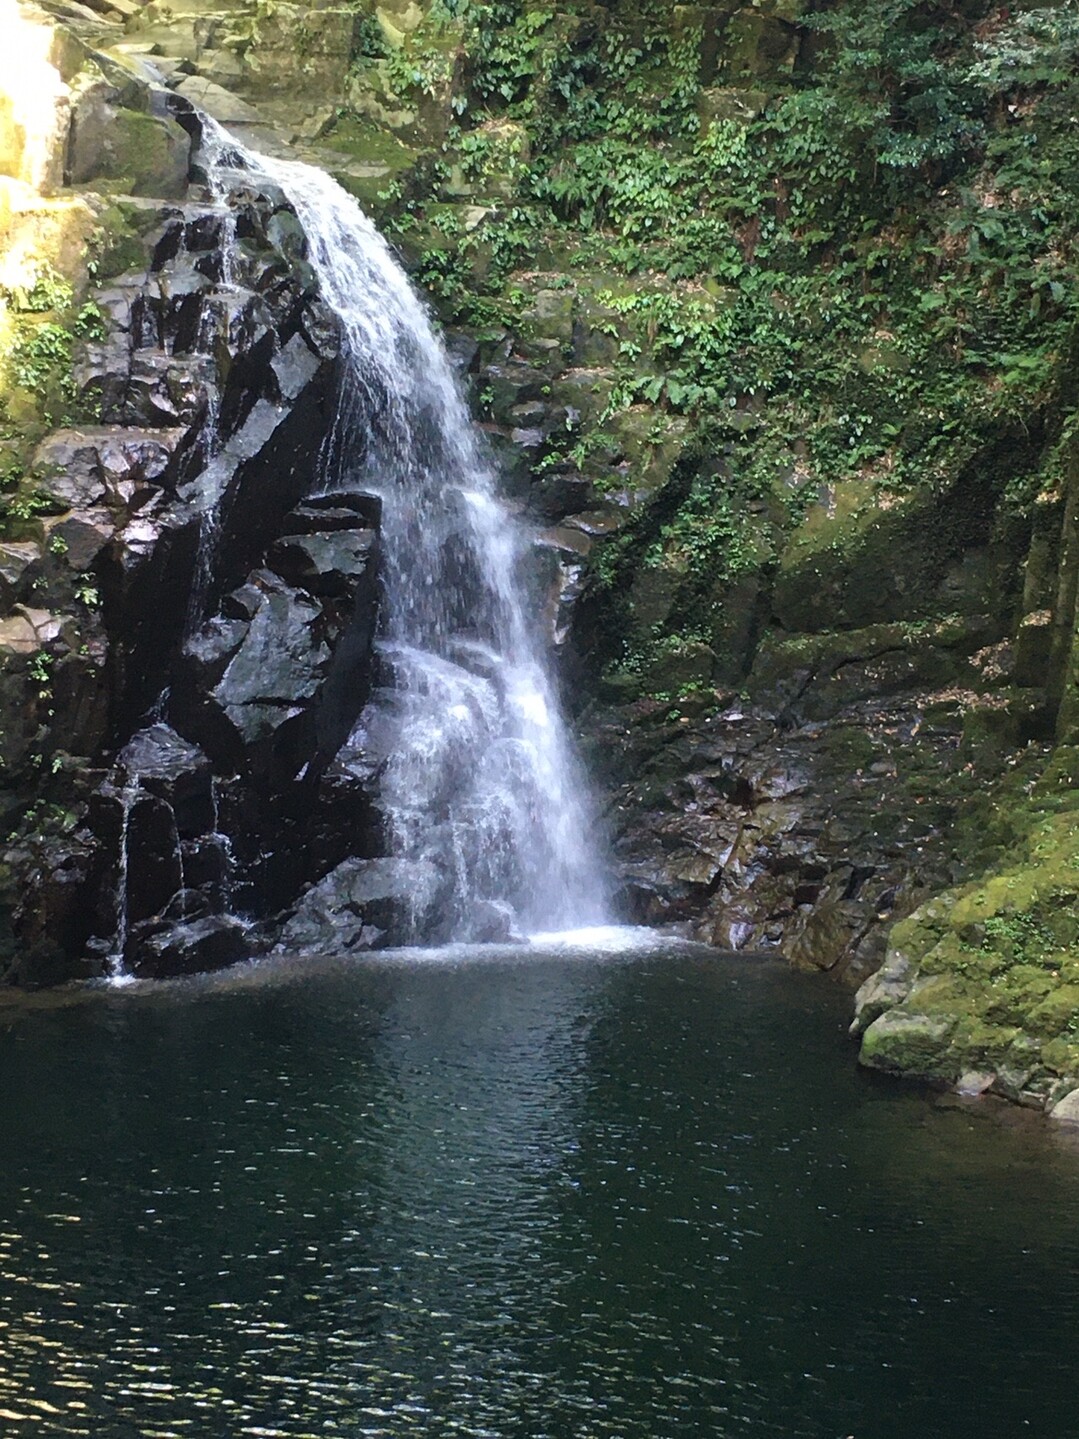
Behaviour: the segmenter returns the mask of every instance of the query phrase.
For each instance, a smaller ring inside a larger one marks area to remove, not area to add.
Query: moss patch
[[[911,967],[905,995],[888,1013],[884,1033],[899,1032],[912,1016],[934,1020],[942,1037],[933,1061],[935,1074],[974,1068],[1004,1070],[1021,1061],[1026,1090],[1049,1098],[1061,1077],[1078,1078],[1079,1025],[1079,797],[1072,793],[1065,808],[1056,796],[1014,784],[1003,807],[1011,811],[1005,828],[1020,835],[1000,861],[979,879],[934,898],[892,929],[891,950]],[[924,1068],[906,1066],[902,1049],[880,1044],[879,1019],[862,1037],[861,1060],[867,1065],[920,1074]]]

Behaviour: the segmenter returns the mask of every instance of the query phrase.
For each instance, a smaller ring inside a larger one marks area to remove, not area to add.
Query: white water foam
[[[382,498],[383,651],[393,677],[395,729],[380,786],[393,854],[421,863],[434,877],[431,889],[415,896],[413,939],[431,932],[431,909],[444,938],[481,939],[499,907],[508,907],[519,930],[564,929],[603,922],[608,908],[586,781],[572,748],[548,670],[538,623],[522,578],[527,537],[497,495],[495,475],[426,311],[382,237],[350,196],[329,175],[301,163],[251,158],[285,190],[303,224],[324,299],[342,321],[348,370],[338,417],[324,455],[327,488],[346,484],[374,491]]]

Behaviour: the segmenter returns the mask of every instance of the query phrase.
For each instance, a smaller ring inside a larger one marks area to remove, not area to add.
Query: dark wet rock
[[[366,730],[361,730],[352,734],[338,747],[331,765],[327,769],[323,778],[326,784],[339,784],[366,792],[384,759],[371,745]]]
[[[248,705],[288,705],[310,696],[316,687],[318,671],[329,653],[316,637],[315,626],[322,612],[320,607],[286,586],[271,589],[267,587],[238,650],[230,661],[215,692],[215,698],[226,710]]]
[[[43,547],[36,541],[8,541],[0,545],[0,596],[7,607],[23,594],[23,577],[42,559]]]
[[[238,920],[218,915],[174,924],[138,940],[133,946],[129,964],[130,971],[140,977],[167,978],[221,969],[248,958],[251,952],[249,935],[246,927]]]
[[[543,445],[546,438],[545,431],[541,428],[515,428],[510,429],[509,436],[510,442],[517,447],[526,451],[532,451],[539,450]]]
[[[481,378],[490,395],[490,411],[501,424],[510,419],[515,408],[525,403],[542,401],[545,389],[549,388],[549,377],[542,371],[521,362],[509,361],[501,364],[487,365],[481,372]]]
[[[188,639],[184,646],[184,655],[189,664],[196,669],[196,683],[201,687],[212,688],[219,682],[228,663],[238,650],[249,630],[250,621],[262,600],[263,591],[254,586],[246,586],[224,599],[223,608],[227,607],[226,613],[211,619],[195,634]],[[247,603],[251,605],[250,612],[243,613]],[[252,593],[257,596],[251,604]]]
[[[267,219],[263,233],[268,244],[284,255],[294,260],[304,259],[308,252],[308,240],[301,224],[295,213],[286,208],[277,208]]]
[[[481,901],[472,904],[469,919],[470,940],[475,943],[504,943],[520,941],[522,937],[511,906],[494,901]]]
[[[111,425],[159,428],[190,427],[204,413],[214,372],[210,360],[205,357],[179,359],[163,351],[141,350],[131,355],[125,343],[118,339],[110,343],[88,346],[73,367],[73,375],[80,394],[89,401],[96,400],[102,419]]]
[[[888,924],[912,910],[933,886],[947,881],[947,848],[940,842],[954,815],[954,790],[964,762],[955,734],[924,725],[924,697],[909,691],[890,699],[851,699],[826,726],[816,722],[795,723],[761,706],[732,700],[716,714],[702,713],[700,703],[644,701],[609,711],[594,735],[592,754],[596,768],[622,781],[612,788],[608,813],[627,914],[645,923],[685,925],[692,936],[731,949],[778,951],[802,967],[823,969],[856,984],[881,964]],[[918,802],[897,803],[896,786],[909,785]]]
[[[525,496],[530,507],[547,522],[558,522],[592,502],[595,496],[592,482],[587,476],[572,468],[563,471],[551,470],[540,476],[532,475]]]
[[[422,913],[433,901],[437,878],[427,865],[402,859],[381,858],[372,860],[346,859],[308,891],[282,930],[277,946],[283,950],[334,952],[375,947],[388,928],[399,926],[403,916],[412,911]]]
[[[38,488],[56,502],[77,510],[104,504],[115,514],[137,509],[139,503],[168,484],[173,455],[185,431],[179,428],[148,431],[103,426],[53,432],[38,446],[31,464]]]
[[[122,532],[112,558],[120,572],[112,579],[109,594],[132,622],[129,631],[131,667],[138,679],[127,695],[131,713],[148,705],[167,682],[168,658],[176,653],[187,609],[200,534],[198,511],[215,494],[222,526],[214,548],[224,588],[241,582],[280,533],[281,519],[310,486],[315,457],[307,440],[312,428],[326,424],[330,397],[331,370],[315,361],[307,373],[309,380],[291,406],[259,399],[213,458],[199,469],[200,438],[182,460],[195,477],[181,486],[174,503],[151,520],[136,520]],[[234,365],[231,378],[241,387],[242,379]],[[212,608],[215,596],[207,595],[207,605]],[[174,597],[163,606],[161,596]],[[250,397],[249,384],[241,392]]]
[[[201,274],[188,274],[180,277],[143,305],[140,317],[147,343],[153,343],[177,357],[200,354],[212,355],[217,362],[219,378],[227,381],[229,367],[241,356],[254,351],[262,344],[274,344],[270,338],[273,318],[264,300],[245,289],[225,289]]]
[[[178,833],[184,838],[198,835],[211,828],[214,822],[213,773],[209,759],[200,748],[187,742],[168,725],[160,722],[138,732],[124,747],[117,758],[119,764],[130,778],[136,778],[140,788],[166,802],[171,809]]]
[[[215,832],[200,834],[196,839],[183,841],[181,848],[183,873],[185,888],[177,893],[170,903],[169,912],[175,911],[181,916],[195,916],[208,913],[229,912],[231,897],[229,891],[232,877],[230,853],[232,842],[229,836]]]
[[[264,592],[256,573],[248,582],[223,597],[220,606],[220,618],[226,621],[250,622],[261,602]],[[235,628],[233,632],[237,639],[228,652],[232,654],[243,633],[242,628]],[[197,634],[187,643],[193,649],[202,642]],[[211,626],[221,621],[210,621]]]
[[[288,529],[303,533],[362,527],[378,528],[381,520],[381,498],[362,490],[335,490],[326,494],[309,497],[291,514],[286,522]]]
[[[299,330],[305,343],[312,353],[321,359],[332,360],[340,351],[340,325],[331,310],[319,298],[311,297],[296,317]]]
[[[544,597],[543,612],[544,627],[550,644],[556,648],[565,645],[571,634],[576,604],[582,593],[586,582],[585,561],[592,546],[592,540],[579,529],[559,528],[543,532],[536,537],[535,544],[537,552],[537,587]]]
[[[141,310],[145,287],[145,273],[132,272],[115,277],[107,288],[98,293],[95,302],[110,332],[130,335],[139,327]]]
[[[73,977],[90,978],[99,967],[88,948],[95,932],[95,915],[85,898],[100,873],[102,857],[99,843],[87,829],[70,832],[30,835],[7,847],[0,858],[0,898],[9,917],[10,930],[1,974],[5,983],[36,987],[59,983]]]
[[[220,249],[229,234],[213,201],[122,202],[139,237],[124,272],[99,295],[107,337],[77,345],[72,374],[77,392],[103,422],[48,435],[34,454],[31,479],[52,510],[0,550],[0,700],[7,715],[1,814],[21,814],[17,786],[56,794],[55,813],[86,817],[85,853],[60,837],[48,872],[32,847],[13,851],[13,935],[21,957],[8,976],[20,982],[94,972],[115,944],[120,857],[126,854],[130,960],[141,973],[176,973],[231,962],[248,949],[226,913],[235,902],[269,913],[343,856],[328,827],[319,778],[345,740],[368,693],[376,602],[377,499],[352,492],[309,502],[319,458],[310,436],[326,431],[336,402],[339,325],[318,296],[302,232],[279,187],[238,172],[232,205],[238,244],[227,267]],[[144,111],[102,139],[98,175],[128,179],[128,132],[168,137],[184,158],[200,127],[186,100],[175,100],[181,131],[137,79]],[[71,160],[83,176],[86,148],[123,78],[110,74],[87,95]],[[374,831],[369,795],[355,775],[332,788],[345,832]],[[52,745],[91,750],[78,800]],[[212,507],[214,585],[201,595],[191,588]],[[157,195],[176,193],[148,140],[146,158]],[[146,724],[145,714],[171,688],[170,724]],[[279,834],[281,843],[264,853],[260,835]],[[291,584],[266,565],[271,554]],[[302,795],[295,776],[310,774]],[[78,624],[63,619],[77,604]]]
[[[249,622],[233,621],[227,629],[218,625],[212,632],[214,639],[226,638],[228,647],[222,657],[219,647],[212,651],[214,662],[223,657],[226,663],[217,682],[206,698],[213,712],[229,726],[240,746],[249,746],[272,735],[275,730],[299,713],[301,705],[315,694],[331,655],[317,628],[323,610],[315,601],[268,575],[261,580],[261,598]]]
[[[69,612],[72,585],[85,582],[86,572],[94,566],[113,536],[114,526],[110,515],[104,510],[70,511],[62,517],[45,519],[40,522],[44,543],[42,555],[22,576],[22,594],[35,608],[46,607],[59,613]]]
[[[111,910],[112,930],[116,922],[115,897],[125,853],[127,864],[127,916],[132,926],[161,915],[184,882],[180,833],[176,814],[169,800],[141,787],[119,772],[108,777],[90,803],[88,820],[102,840],[110,860],[107,878],[108,902],[102,906]]]
[[[339,597],[350,593],[372,563],[376,539],[373,532],[361,529],[284,536],[276,542],[270,554],[269,563],[286,582],[303,588],[313,595]]]
[[[474,337],[462,331],[451,330],[445,333],[444,338],[449,358],[460,375],[464,376],[471,372],[479,353],[479,343]]]
[[[37,449],[32,462],[40,491],[57,504],[70,508],[92,506],[104,500],[106,495],[104,478],[100,470],[96,448],[79,433],[61,431],[51,436]]]
[[[253,572],[246,583],[222,599],[221,614],[208,621],[185,645],[187,670],[174,698],[189,730],[230,764],[256,765],[265,775],[268,766],[278,785],[304,771],[312,780],[324,769],[350,733],[369,690],[378,581],[372,561],[374,535],[362,528],[285,537],[271,545],[270,562],[294,581],[293,585],[267,568]]]
[[[323,359],[332,359],[337,351],[329,341],[324,347],[325,352],[314,349],[303,334],[295,333],[273,358],[270,365],[276,384],[277,397],[283,403],[293,403],[318,374],[318,360]]]
[[[567,514],[563,521],[564,527],[580,530],[585,534],[595,538],[602,538],[615,533],[626,525],[628,517],[624,510],[614,506],[607,508],[597,508],[577,514]]]

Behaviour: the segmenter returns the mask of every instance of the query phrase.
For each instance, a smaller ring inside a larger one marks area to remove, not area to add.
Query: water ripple
[[[1079,1161],[1040,1126],[995,1124],[983,1108],[949,1108],[857,1075],[842,1034],[842,997],[769,965],[753,966],[688,947],[600,957],[556,942],[547,948],[310,967],[303,976],[288,966],[154,991],[131,989],[13,1011],[0,1043],[5,1159],[0,1175],[0,1414],[4,1435],[314,1439],[329,1435],[482,1439],[699,1439],[704,1436],[996,1439],[1070,1434],[1075,1375],[1063,1342],[1079,1318]]]

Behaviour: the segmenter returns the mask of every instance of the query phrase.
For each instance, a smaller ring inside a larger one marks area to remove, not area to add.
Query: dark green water
[[[669,949],[617,957],[553,952],[253,969],[215,982],[51,1000],[0,1012],[3,1160],[0,1182],[0,1415],[3,1435],[182,1436],[473,1436],[477,1439],[667,1439],[671,1436],[805,1436],[809,1439],[1062,1439],[1079,1434],[1079,1154],[1041,1122],[932,1100],[859,1075],[844,1030],[849,1000],[820,981],[702,951]]]

